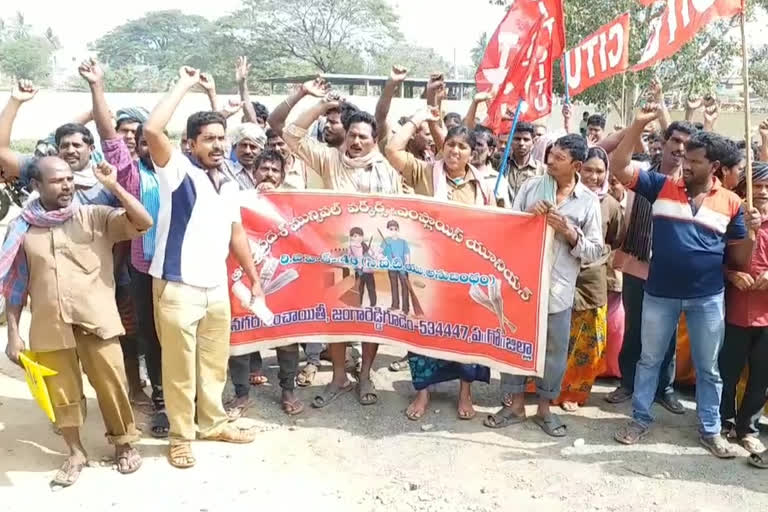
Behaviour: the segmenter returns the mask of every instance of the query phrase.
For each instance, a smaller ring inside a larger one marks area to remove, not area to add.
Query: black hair
[[[470,137],[471,141],[470,144],[472,147],[476,147],[478,140],[485,138],[489,149],[495,149],[497,146],[497,141],[493,131],[486,127],[481,125],[477,125],[470,133]]]
[[[285,172],[285,161],[281,154],[277,151],[272,149],[264,149],[258,156],[255,161],[254,166],[257,169],[264,161],[271,162],[278,162],[280,166],[281,173],[284,174]]]
[[[266,137],[267,139],[271,139],[279,137],[279,135],[271,128],[267,128],[266,133],[265,131]]]
[[[348,117],[361,109],[351,103],[345,102],[341,102],[339,107],[335,107],[330,109],[326,112],[326,116],[329,114],[334,114],[338,113],[340,117],[340,121],[344,124],[344,119]]]
[[[395,220],[390,220],[389,222],[388,220],[386,227],[387,229],[394,228],[398,229],[399,231],[399,225],[397,221]]]
[[[740,149],[738,144],[734,141],[726,138],[728,149],[721,161],[722,165],[729,168],[733,167],[739,164],[744,157],[742,155],[742,149]]]
[[[663,142],[663,139],[661,135],[657,132],[652,132],[648,135],[647,140],[647,144],[651,144],[655,142]]]
[[[589,116],[587,120],[587,126],[598,126],[602,129],[604,129],[606,125],[606,119],[603,115],[599,114],[594,114]]]
[[[55,132],[54,139],[55,137],[55,143],[57,147],[59,146],[62,138],[79,133],[82,135],[84,143],[90,146],[94,144],[94,139],[92,134],[86,126],[78,123],[68,123],[58,127]]]
[[[357,110],[345,117],[342,110],[342,122],[345,130],[349,130],[352,124],[361,123],[370,124],[373,138],[377,139],[377,131],[378,127],[375,118],[366,111]]]
[[[568,151],[572,159],[582,162],[582,163],[586,161],[588,152],[588,147],[585,139],[581,135],[573,134],[568,134],[556,140],[554,145]]]
[[[587,154],[585,161],[589,160],[593,158],[598,158],[603,162],[605,166],[605,170],[608,171],[609,169],[609,163],[607,154],[600,146],[595,146],[588,149]]]
[[[141,121],[137,119],[129,117],[125,117],[120,119],[116,122],[115,129],[115,130],[119,130],[123,123],[141,123]]]
[[[643,162],[651,162],[651,156],[646,153],[636,153],[632,155],[631,159],[632,161]]]
[[[26,173],[30,180],[34,180],[38,182],[42,182],[42,173],[40,167],[40,161],[42,157],[35,157],[28,160],[26,164]]]
[[[584,112],[582,118],[584,119],[588,119],[590,116],[589,112]]]
[[[449,120],[453,120],[459,122],[457,123],[462,124],[462,119],[461,115],[455,112],[450,112],[445,115],[443,119],[444,124],[447,124]]]
[[[251,102],[253,108],[255,112],[256,118],[266,121],[269,116],[269,112],[266,106],[258,102]]]
[[[693,123],[692,123],[696,130],[700,131],[704,129],[704,124],[701,122],[695,122]]]
[[[471,137],[471,131],[467,127],[463,125],[459,125],[451,128],[447,133],[445,138],[445,142],[452,138],[459,137],[464,137],[472,150],[475,146],[475,139]]]
[[[704,149],[707,160],[711,162],[718,161],[721,165],[725,165],[724,161],[728,159],[733,146],[730,140],[718,134],[712,132],[702,131],[692,135],[685,146],[686,151],[691,151],[699,149]]]
[[[227,126],[225,117],[218,112],[208,111],[203,111],[192,114],[188,118],[186,127],[187,139],[190,140],[195,140],[200,134],[202,130],[202,127],[212,124],[221,124],[225,131]]]
[[[674,121],[669,125],[665,131],[664,136],[664,141],[669,140],[675,130],[676,131],[692,136],[702,129],[693,124],[687,121]]]
[[[516,127],[515,133],[527,133],[531,134],[532,139],[535,134],[535,128],[532,123],[524,122],[519,122]]]
[[[354,227],[350,229],[349,234],[350,237],[354,235],[364,236],[364,232],[363,232],[362,228],[358,227]]]

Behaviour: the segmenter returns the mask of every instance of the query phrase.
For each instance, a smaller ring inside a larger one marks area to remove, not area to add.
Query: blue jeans
[[[693,299],[678,299],[657,297],[644,293],[641,334],[642,338],[642,353],[636,368],[633,399],[633,420],[647,427],[653,420],[650,410],[656,393],[661,365],[667,351],[672,333],[677,326],[681,312],[686,314],[692,357],[696,374],[696,402],[701,434],[708,437],[720,434],[721,425],[719,412],[722,390],[722,380],[719,373],[718,355],[723,344],[725,327],[724,308],[724,293]]]
[[[562,382],[566,369],[567,364],[570,333],[571,313],[571,308],[561,312],[548,314],[547,339],[544,370],[543,378],[534,378],[538,398],[553,400],[560,395]],[[527,376],[505,374],[501,373],[501,384],[502,400],[505,395],[522,393],[525,391]]]

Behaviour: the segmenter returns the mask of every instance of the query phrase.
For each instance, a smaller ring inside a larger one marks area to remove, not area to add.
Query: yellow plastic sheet
[[[25,371],[26,382],[34,398],[40,407],[52,422],[55,422],[55,415],[44,377],[49,376],[56,375],[57,372],[39,364],[35,353],[30,351],[25,351],[20,354],[20,359]]]

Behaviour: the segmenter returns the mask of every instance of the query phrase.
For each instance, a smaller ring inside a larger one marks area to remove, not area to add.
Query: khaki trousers
[[[207,289],[153,278],[153,291],[155,323],[162,350],[162,377],[165,402],[170,425],[169,438],[194,440],[198,430],[203,438],[217,435],[227,425],[227,417],[222,404],[222,394],[226,381],[227,363],[229,358],[231,313],[229,299],[226,287]],[[198,429],[195,425],[195,410],[197,414]]]
[[[131,443],[139,439],[140,435],[135,426],[135,422],[126,387],[126,377],[121,346],[117,337],[105,340],[78,327],[73,325],[76,348],[42,352],[37,353],[39,363],[58,372],[59,374],[44,378],[55,410],[56,424],[59,428],[79,428],[84,424],[86,409],[80,363],[96,393],[98,403],[106,429],[106,436],[109,442],[116,445]]]

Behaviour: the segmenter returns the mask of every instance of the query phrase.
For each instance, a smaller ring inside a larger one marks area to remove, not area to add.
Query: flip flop
[[[751,465],[757,468],[762,469],[768,469],[768,451],[758,454],[751,454],[748,460]]]
[[[87,463],[76,464],[72,464],[68,458],[58,471],[50,483],[50,487],[68,487],[74,484],[78,479],[83,469]]]
[[[540,416],[538,414],[532,417],[532,421],[546,433],[551,436],[556,438],[565,437],[567,434],[567,428],[565,424],[563,424],[558,415],[552,414],[545,418]]]
[[[116,458],[115,461],[117,465],[117,471],[124,475],[131,474],[137,471],[142,465],[143,461],[138,452],[135,448],[131,447],[127,452],[125,452]],[[120,463],[121,460],[125,460],[128,465],[128,469],[122,469]],[[131,466],[132,461],[135,465]]]
[[[357,387],[358,400],[361,405],[365,406],[372,405],[376,404],[378,400],[378,396],[374,384],[369,378],[368,380],[358,382]]]
[[[312,407],[317,408],[324,408],[344,393],[351,391],[353,388],[353,384],[349,381],[344,387],[338,387],[331,383],[326,386],[321,393],[315,396],[312,401]]]
[[[629,445],[633,445],[639,442],[648,432],[648,427],[643,426],[633,420],[619,429],[614,435],[614,439],[621,444]]]
[[[165,409],[154,413],[151,419],[150,433],[154,438],[163,439],[168,437],[169,429],[169,422]]]
[[[397,372],[404,371],[409,368],[409,364],[407,359],[405,360],[400,360],[392,362],[388,367],[389,371],[393,372]]]
[[[236,406],[233,405],[236,399],[229,402],[228,405],[225,405],[225,412],[227,413],[228,421],[233,422],[242,417],[253,404],[255,403],[250,399],[240,405]]]
[[[508,426],[525,422],[527,418],[524,412],[522,415],[516,413],[512,407],[504,406],[500,411],[493,415],[488,415],[486,419],[483,422],[484,426],[493,429],[500,429]]]
[[[299,414],[303,412],[305,407],[302,401],[296,399],[293,401],[283,401],[281,404],[281,408],[286,415],[290,416],[294,416]]]
[[[469,415],[462,415],[462,412],[468,412],[466,411],[457,410],[457,416],[459,420],[468,421],[474,419],[478,413],[474,410],[472,410]]]
[[[302,369],[297,376],[296,382],[299,387],[306,387],[310,386],[313,382],[319,368],[314,364],[308,362]]]

